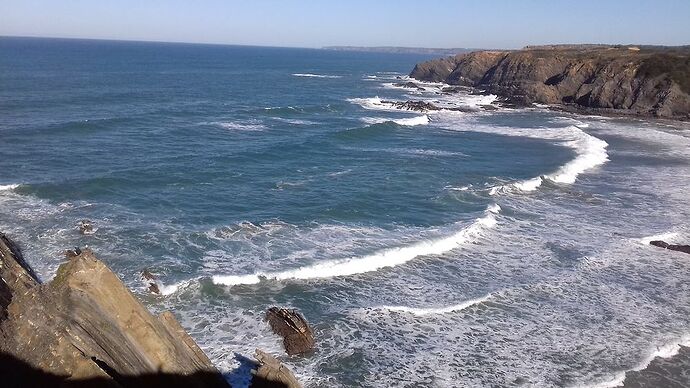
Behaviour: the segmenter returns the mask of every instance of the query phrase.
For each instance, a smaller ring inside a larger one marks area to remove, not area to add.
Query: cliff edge
[[[85,250],[60,267],[55,278],[43,285],[23,259],[20,248],[4,235],[0,233],[0,355],[6,360],[11,360],[52,377],[48,380],[33,372],[23,376],[16,371],[1,378],[0,385],[8,383],[7,377],[12,377],[18,386],[30,386],[32,382],[52,382],[60,386],[73,386],[80,381],[93,381],[96,386],[119,387],[149,385],[158,380],[150,379],[145,383],[133,377],[163,375],[176,377],[166,379],[165,387],[228,387],[226,381],[170,312],[165,312],[156,317],[149,312],[124,285],[116,275],[89,250]]]
[[[422,81],[443,82],[448,84],[476,87],[516,104],[527,104],[536,103],[560,105],[566,108],[597,113],[615,113],[685,120],[690,119],[690,47],[622,46],[574,45],[528,47],[514,51],[477,51],[417,64],[409,76]]]

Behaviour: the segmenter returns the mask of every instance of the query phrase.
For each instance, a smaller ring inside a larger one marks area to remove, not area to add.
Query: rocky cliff
[[[517,104],[542,103],[603,113],[607,112],[690,120],[690,48],[595,46],[530,46],[516,51],[480,51],[419,63],[410,74],[413,79],[476,87]]]
[[[43,285],[24,260],[18,247],[4,235],[0,235],[0,353],[30,366],[59,380],[74,381],[100,379],[102,386],[138,386],[131,377],[161,374],[180,377],[167,382],[166,386],[209,387],[227,387],[225,380],[169,311],[156,317],[149,312],[124,285],[115,274],[87,249],[60,266],[55,279]],[[35,376],[13,376],[22,382],[31,381]]]

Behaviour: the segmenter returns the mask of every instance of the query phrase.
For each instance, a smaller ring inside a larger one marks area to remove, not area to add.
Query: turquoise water
[[[264,310],[275,304],[299,308],[316,328],[318,350],[309,357],[283,358],[308,386],[500,386],[522,383],[528,386],[579,386],[614,382],[658,351],[687,341],[690,301],[683,279],[690,275],[690,264],[677,254],[651,249],[640,239],[663,232],[667,239],[688,239],[689,134],[662,123],[565,115],[543,109],[487,109],[494,97],[440,92],[442,85],[424,84],[424,92],[395,87],[423,56],[321,51],[317,50],[148,43],[1,38],[0,47],[0,227],[21,242],[32,265],[48,280],[56,271],[65,248],[88,245],[119,274],[153,310],[172,309],[210,357],[237,382],[235,352],[249,356],[257,346],[280,355],[280,343],[262,320]],[[444,111],[425,113],[396,110],[388,101],[427,100],[447,108],[460,107],[471,112]],[[149,295],[138,275],[146,267],[159,276],[164,296]],[[93,235],[80,235],[75,225],[86,218],[98,228]]]

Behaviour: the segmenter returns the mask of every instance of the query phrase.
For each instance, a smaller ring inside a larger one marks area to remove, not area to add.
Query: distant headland
[[[537,103],[555,105],[562,109],[587,113],[620,114],[690,120],[690,46],[582,45],[551,45],[546,46],[528,46],[520,50],[476,51],[420,63],[410,72],[410,77],[420,80],[475,87],[487,93],[496,94],[506,102],[519,105]]]
[[[344,51],[367,52],[402,54],[421,54],[445,56],[469,52],[478,50],[475,48],[433,48],[411,47],[380,46],[376,47],[348,46],[327,46],[322,48],[323,50]]]

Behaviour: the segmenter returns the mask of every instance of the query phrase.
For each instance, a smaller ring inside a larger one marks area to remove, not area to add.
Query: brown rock
[[[255,357],[259,363],[258,369],[252,371],[253,377],[250,387],[255,388],[300,388],[302,387],[292,372],[275,358],[269,354],[257,349]]]
[[[267,311],[266,318],[274,332],[283,337],[283,341],[285,349],[288,355],[303,354],[313,350],[315,344],[313,332],[307,322],[301,314],[295,310],[291,310],[277,307],[272,307]]]
[[[4,315],[0,321],[0,353],[16,358],[33,368],[61,380],[103,379],[101,386],[119,386],[133,377],[166,374],[184,377],[184,379],[171,379],[167,386],[212,387],[228,387],[226,382],[204,354],[180,326],[171,313],[164,313],[158,318],[152,315],[124,285],[116,275],[90,251],[86,249],[60,266],[54,279],[50,283],[40,284],[16,248],[4,235],[0,235],[0,292]],[[5,306],[8,294],[10,303]]]
[[[535,103],[579,107],[595,113],[612,113],[690,120],[690,48],[642,47],[632,51],[626,47],[587,45],[559,45],[553,46],[532,47],[513,51],[479,51],[430,61],[418,64],[409,75],[413,78],[426,81],[444,82],[453,85],[477,87],[504,98],[515,104],[521,105]]]

